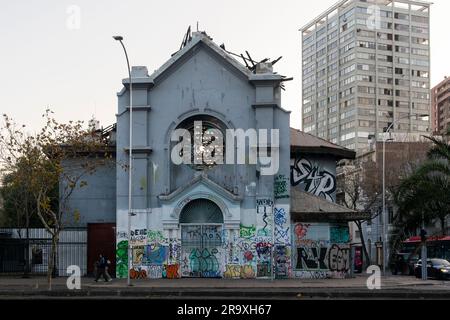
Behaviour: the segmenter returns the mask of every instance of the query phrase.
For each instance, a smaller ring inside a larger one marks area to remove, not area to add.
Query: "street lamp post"
[[[131,266],[131,227],[132,205],[132,177],[133,161],[132,157],[133,145],[132,146],[133,132],[132,128],[133,122],[133,110],[132,81],[131,70],[128,56],[127,51],[123,43],[123,36],[113,36],[113,40],[119,41],[124,51],[127,63],[130,84],[129,95],[130,104],[129,109],[130,113],[129,118],[129,167],[129,179],[128,202],[128,223],[127,236],[128,240],[127,251],[127,261],[128,265],[127,270],[127,285],[131,286],[130,272]]]
[[[386,169],[385,170],[386,157],[385,150],[386,142],[394,139],[388,139],[385,137],[383,137],[383,161],[382,165],[383,169],[382,176],[382,196],[383,200],[382,201],[383,229],[383,274],[386,275],[386,267],[388,256],[387,252],[388,238],[388,219],[386,211]],[[394,126],[402,120],[414,117],[415,116],[418,118],[426,118],[430,115],[413,115],[409,114],[408,116],[400,117],[395,121],[387,128],[386,133],[390,133]]]

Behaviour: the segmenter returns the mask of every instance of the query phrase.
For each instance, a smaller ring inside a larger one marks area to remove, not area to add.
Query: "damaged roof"
[[[325,140],[304,132],[300,130],[291,128],[290,132],[291,138],[291,154],[300,153],[317,154],[321,155],[334,156],[336,160],[347,159],[356,159],[356,152],[341,146],[337,145]]]
[[[326,200],[320,197],[308,193],[296,188],[291,188],[291,218],[296,222],[329,222],[331,221],[344,222],[360,220],[366,220],[370,219],[370,214],[356,211]]]
[[[148,84],[153,87],[163,75],[175,65],[184,60],[182,59],[199,46],[203,46],[207,48],[227,62],[232,67],[249,80],[250,82],[255,80],[278,81],[280,82],[287,81],[286,77],[273,72],[269,70],[263,73],[254,73],[233,57],[225,50],[212,41],[212,39],[204,32],[193,32],[192,37],[179,51],[172,55],[170,59],[159,68],[153,74],[149,75],[145,67],[133,67],[132,69],[133,84]],[[123,84],[126,85],[130,82],[128,78],[123,80]]]

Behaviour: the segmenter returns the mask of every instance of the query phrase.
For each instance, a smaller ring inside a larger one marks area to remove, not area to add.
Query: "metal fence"
[[[42,275],[46,274],[48,270],[51,247],[51,235],[44,229],[30,229],[28,241],[26,235],[26,230],[22,229],[0,229],[0,274],[18,274],[28,272],[35,275]],[[87,274],[87,233],[86,229],[72,229],[62,231],[60,235],[60,239],[56,250],[54,276],[67,276],[67,267],[71,265],[76,265],[80,267],[82,276]]]

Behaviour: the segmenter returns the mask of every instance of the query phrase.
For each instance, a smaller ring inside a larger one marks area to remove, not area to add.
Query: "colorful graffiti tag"
[[[298,223],[300,224],[295,225],[294,229],[294,233],[297,239],[297,240],[301,240],[305,238],[307,235],[308,229],[310,226],[310,224],[304,224]]]
[[[179,265],[177,264],[173,264],[175,265],[164,265],[164,269],[165,269],[163,273],[163,277],[169,279],[175,279],[179,278]]]
[[[247,239],[255,236],[256,234],[256,226],[248,226],[240,225],[240,237],[243,238],[247,238]]]
[[[220,265],[218,257],[218,253],[219,253],[217,249],[210,249],[206,248],[200,249],[196,248],[191,251],[189,258],[189,267],[191,274],[204,277],[220,277]]]
[[[241,266],[240,273],[240,277],[243,279],[252,279],[256,277],[255,271],[253,266],[251,265],[243,265],[245,266]]]
[[[274,187],[274,191],[275,199],[286,199],[290,197],[289,192],[289,185],[288,178],[283,175],[279,175],[275,177]]]
[[[147,268],[145,267],[137,267],[130,269],[130,278],[133,279],[146,279],[147,277]]]
[[[120,241],[117,245],[116,256],[116,273],[117,277],[122,278],[126,278],[128,275],[128,241],[126,240],[122,240],[124,241]]]
[[[331,227],[330,228],[330,239],[331,243],[348,243],[350,240],[349,226],[333,226]]]
[[[290,271],[290,247],[285,245],[277,245],[275,248],[275,274],[277,278],[285,278],[289,277]]]
[[[145,246],[144,257],[145,262],[149,264],[161,265],[166,262],[168,255],[169,248],[166,246],[160,245],[159,243],[156,243]]]
[[[289,225],[286,210],[283,208],[275,208],[274,210],[275,232],[275,243],[278,244],[286,244],[290,243]]]
[[[229,279],[239,279],[241,274],[241,269],[240,265],[226,265],[225,267],[224,278]]]
[[[295,233],[296,259],[295,269],[296,268],[295,276],[301,278],[344,278],[350,269],[350,246],[348,243],[348,227],[344,226],[337,226],[322,224],[298,224],[294,226]],[[326,240],[318,240],[320,239],[328,239]]]
[[[144,247],[142,246],[138,246],[140,247],[133,247],[132,250],[132,262],[137,265],[142,264],[144,255]]]

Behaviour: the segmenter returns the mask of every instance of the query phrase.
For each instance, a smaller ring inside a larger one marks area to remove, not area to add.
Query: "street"
[[[431,280],[425,282],[414,277],[396,276],[382,277],[380,290],[369,290],[366,284],[368,276],[360,275],[350,279],[302,280],[298,279],[282,280],[234,280],[212,279],[146,280],[132,280],[132,287],[127,286],[126,280],[114,280],[108,283],[102,282],[95,283],[92,278],[82,278],[80,290],[68,290],[66,284],[67,278],[58,278],[54,279],[52,292],[47,290],[46,279],[42,277],[29,279],[0,277],[0,299],[39,299],[44,298],[59,299],[63,298],[80,299],[200,299],[253,299],[276,300],[327,299],[331,298],[336,299],[450,299],[450,282]]]

